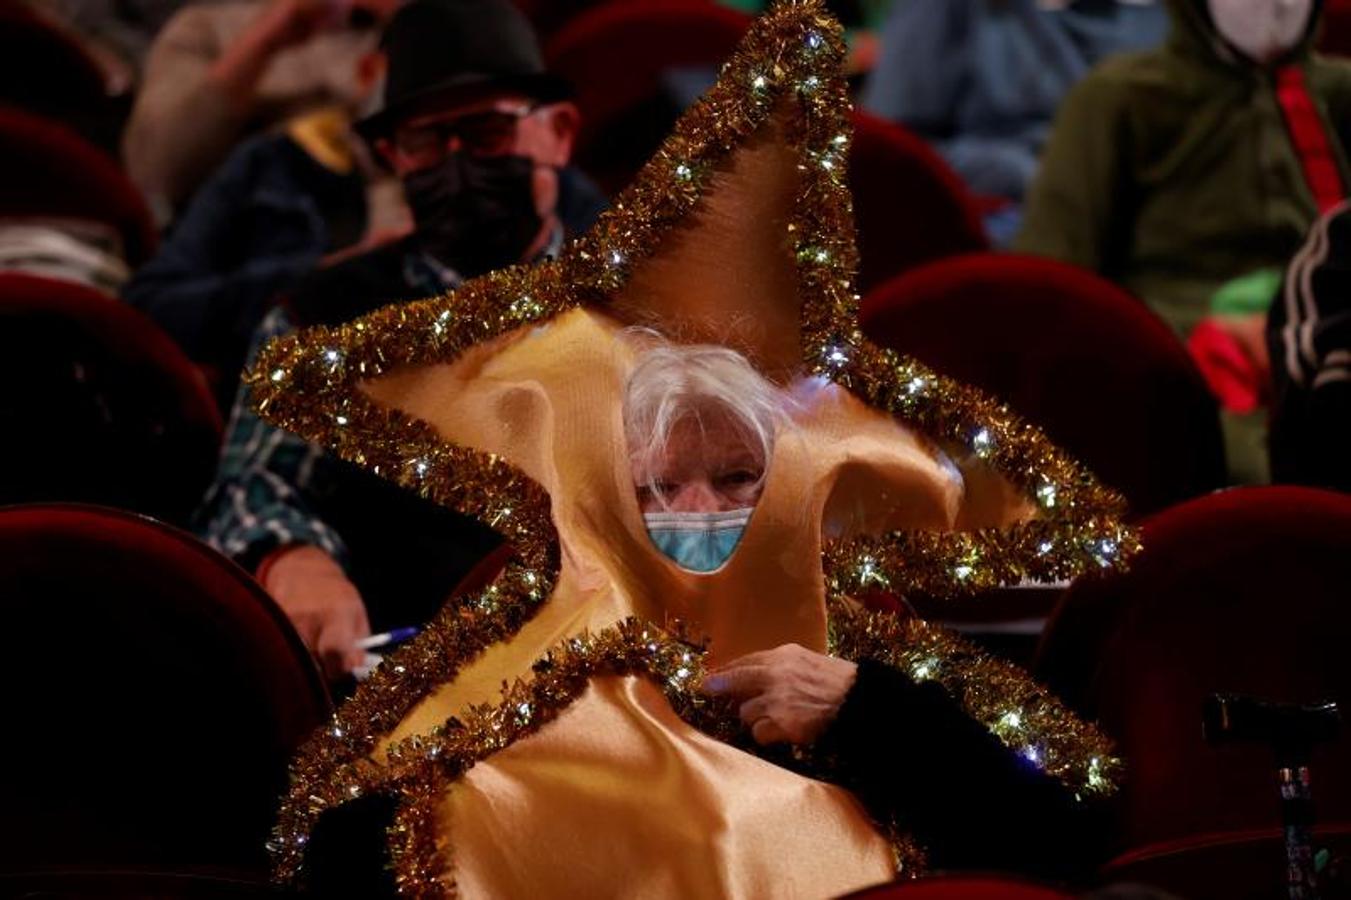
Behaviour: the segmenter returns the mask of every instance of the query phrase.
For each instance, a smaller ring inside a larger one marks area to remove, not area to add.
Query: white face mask
[[[1278,59],[1294,48],[1305,34],[1311,13],[1313,0],[1207,0],[1210,15],[1219,33],[1225,40],[1249,59],[1260,64],[1267,64]]]

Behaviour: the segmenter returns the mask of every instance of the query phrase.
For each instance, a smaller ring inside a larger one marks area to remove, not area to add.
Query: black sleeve
[[[835,768],[842,785],[854,791],[877,819],[894,820],[926,849],[932,869],[1007,870],[1041,877],[1076,880],[1090,876],[1100,858],[1100,822],[1067,788],[1006,748],[990,731],[966,715],[938,682],[914,682],[901,671],[872,660],[859,663],[857,679],[835,719],[818,744]]]
[[[312,834],[305,853],[305,897],[341,899],[360,896],[364,900],[393,900],[399,896],[391,867],[386,831],[393,820],[396,804],[392,798],[373,796],[360,799],[323,813]]]
[[[1273,480],[1351,492],[1351,469],[1344,450],[1351,437],[1351,286],[1351,203],[1345,202],[1324,215],[1314,224],[1304,248],[1296,254],[1268,316],[1267,339],[1271,361],[1272,389],[1270,447]]]

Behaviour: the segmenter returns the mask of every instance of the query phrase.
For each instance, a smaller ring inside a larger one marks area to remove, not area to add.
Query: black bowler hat
[[[357,123],[357,130],[368,139],[383,136],[401,119],[438,106],[470,99],[490,88],[518,92],[544,103],[556,102],[571,95],[567,83],[545,71],[538,41],[529,22],[510,0],[412,0],[398,10],[385,29],[380,45],[388,60],[381,110]]]

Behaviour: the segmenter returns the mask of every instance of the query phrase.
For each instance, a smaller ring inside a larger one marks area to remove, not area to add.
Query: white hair
[[[663,502],[651,464],[665,455],[671,433],[678,422],[690,416],[702,425],[705,415],[716,410],[724,413],[739,430],[761,467],[761,484],[772,455],[777,427],[785,417],[789,400],[786,394],[760,374],[740,353],[720,345],[683,345],[667,342],[650,329],[629,329],[656,341],[642,350],[627,382],[623,405],[624,428],[631,461],[647,474],[647,487]]]

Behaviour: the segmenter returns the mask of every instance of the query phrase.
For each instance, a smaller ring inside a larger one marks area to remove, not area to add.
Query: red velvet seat
[[[1268,900],[1285,895],[1281,889],[1286,875],[1286,859],[1283,836],[1278,832],[1249,832],[1207,834],[1148,846],[1123,855],[1107,865],[1101,874],[1104,881],[1143,884],[1163,889],[1189,900]],[[1330,861],[1321,883],[1327,897],[1345,897],[1351,889],[1351,823],[1318,828],[1314,836],[1314,846],[1329,853]]]
[[[1077,583],[1068,592],[1045,633],[1036,671],[1061,697],[1100,722],[1117,741],[1128,771],[1118,806],[1120,846],[1126,849],[1205,833],[1277,828],[1281,824],[1271,750],[1260,746],[1211,746],[1202,739],[1201,712],[1204,698],[1215,692],[1246,694],[1287,702],[1336,701],[1351,711],[1351,669],[1346,660],[1351,642],[1351,496],[1299,488],[1269,487],[1225,491],[1172,508],[1143,523],[1143,550],[1123,576]],[[1319,747],[1312,761],[1314,803],[1319,822],[1351,822],[1351,736],[1344,733],[1337,743]]]
[[[613,3],[640,3],[648,0],[515,0],[515,4],[525,13],[541,38],[547,39],[576,18],[591,9]]]
[[[214,476],[223,425],[213,399],[201,375],[165,334],[139,312],[82,285],[13,273],[0,273],[0,433],[0,502],[78,501],[125,507],[171,521],[184,522]]]
[[[0,617],[5,624],[9,688],[6,693],[7,734],[0,746],[0,873],[72,867],[167,867],[260,872],[265,862],[264,848],[292,750],[331,713],[319,671],[280,610],[242,570],[186,533],[124,512],[93,507],[40,505],[0,508]]]
[[[1215,403],[1185,349],[1167,327],[1134,298],[1092,273],[1047,259],[1001,254],[975,254],[938,261],[904,274],[869,293],[862,302],[861,320],[864,331],[876,342],[915,357],[942,372],[993,394],[1048,433],[1053,440],[1086,464],[1101,480],[1123,492],[1135,514],[1145,514],[1224,484],[1223,452]]]
[[[577,15],[544,45],[549,70],[569,80],[576,90],[575,101],[582,112],[582,128],[575,157],[577,163],[611,193],[624,187],[665,137],[680,110],[663,92],[662,79],[671,70],[707,68],[711,73],[729,57],[752,21],[749,16],[705,0],[626,0],[597,5]]]
[[[1070,900],[1071,895],[1060,890],[1018,878],[994,875],[936,875],[911,881],[899,881],[849,894],[846,900]]]
[[[571,19],[545,46],[549,68],[573,83],[583,118],[576,156],[577,163],[612,194],[628,184],[642,164],[657,150],[681,110],[663,91],[662,78],[673,70],[705,68],[711,76],[737,45],[751,21],[748,16],[704,0],[627,0],[596,5]],[[854,114],[855,140],[849,162],[862,257],[860,284],[865,290],[900,272],[934,259],[989,248],[978,203],[947,164],[921,139],[898,126],[861,112]]]
[[[118,135],[127,110],[127,97],[116,92],[125,90],[124,75],[109,75],[74,33],[58,25],[55,20],[35,11],[22,0],[0,0],[0,103],[16,107],[66,123],[109,153],[117,153]]]
[[[7,174],[0,182],[0,219],[74,219],[103,224],[115,230],[121,237],[126,261],[133,266],[146,261],[155,249],[156,235],[151,216],[143,198],[116,161],[63,124],[12,107],[0,106],[0,171]]]
[[[855,133],[849,161],[849,180],[853,193],[861,259],[859,289],[869,291],[895,276],[930,261],[989,248],[978,203],[960,178],[924,140],[903,128],[863,112],[853,114]]]

